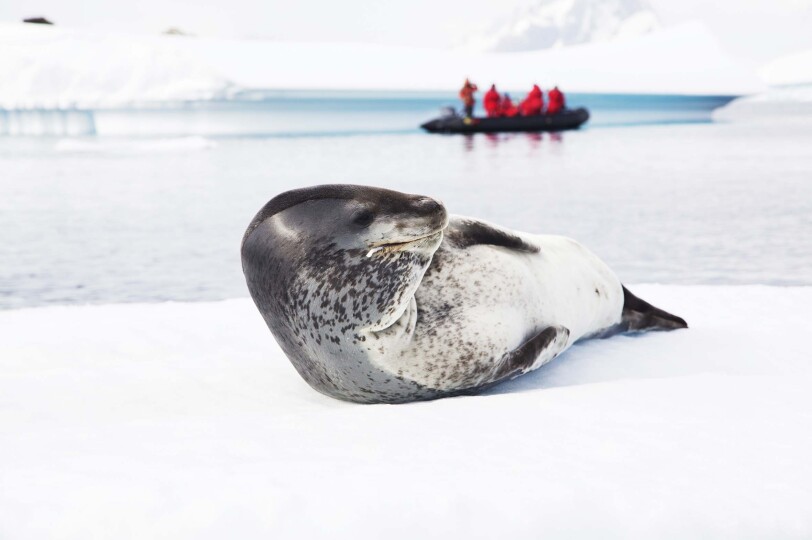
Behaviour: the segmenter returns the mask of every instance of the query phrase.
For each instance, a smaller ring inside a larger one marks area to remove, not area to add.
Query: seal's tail
[[[663,330],[671,330],[683,328],[687,328],[688,326],[685,320],[679,317],[662,310],[637,297],[633,294],[623,285],[624,299],[624,304],[621,321],[617,330],[621,332],[630,331]]]

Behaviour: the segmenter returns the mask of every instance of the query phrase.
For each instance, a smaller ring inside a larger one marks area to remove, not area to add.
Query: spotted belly
[[[409,341],[397,354],[388,355],[385,369],[427,387],[443,391],[481,386],[493,382],[503,358],[547,326],[565,326],[572,332],[562,351],[581,337],[617,322],[622,306],[620,282],[600,260],[578,244],[559,237],[537,238],[543,245],[539,253],[520,253],[496,246],[476,245],[460,249],[444,243],[438,250],[415,295],[417,316]]]

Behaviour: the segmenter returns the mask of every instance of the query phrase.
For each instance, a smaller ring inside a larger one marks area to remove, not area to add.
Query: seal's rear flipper
[[[658,330],[670,330],[684,328],[688,327],[686,320],[664,311],[635,296],[623,285],[624,299],[624,306],[622,312],[622,318],[616,330],[620,332],[633,331]]]
[[[542,366],[554,358],[566,347],[570,332],[565,326],[549,326],[534,335],[517,348],[505,354],[495,375],[495,382],[507,378],[512,378]]]

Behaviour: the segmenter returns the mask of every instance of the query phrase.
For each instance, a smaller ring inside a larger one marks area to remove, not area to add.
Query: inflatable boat
[[[583,107],[576,109],[565,109],[553,115],[545,115],[485,118],[466,118],[453,111],[448,111],[445,115],[422,124],[420,127],[431,133],[479,133],[522,132],[557,131],[578,128],[589,119],[589,111]]]

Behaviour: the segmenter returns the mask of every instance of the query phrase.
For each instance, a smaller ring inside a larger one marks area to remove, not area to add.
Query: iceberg
[[[160,36],[134,36],[37,25],[0,23],[0,72],[5,73],[0,79],[0,135],[96,135],[99,131],[98,109],[133,108],[171,103],[228,98],[234,86],[204,62],[183,51],[179,44],[184,38]]]
[[[767,125],[775,124],[784,125],[790,124],[803,125],[812,125],[812,84],[793,86],[777,87],[756,95],[739,98],[714,111],[712,116],[714,120],[726,122],[746,122]]]
[[[47,307],[0,312],[0,529],[7,538],[47,537],[68,539],[115,535],[140,538],[395,538],[523,538],[545,536],[577,538],[783,538],[812,536],[812,471],[808,457],[812,452],[812,364],[809,357],[808,330],[812,325],[812,287],[632,285],[634,292],[687,318],[690,330],[622,336],[582,343],[540,370],[493,389],[489,394],[398,406],[348,404],[320,395],[307,386],[278,348],[249,298],[216,302]]]
[[[812,50],[798,52],[775,59],[761,68],[759,74],[765,82],[771,85],[766,91],[737,99],[714,111],[713,116],[716,121],[757,123],[762,125],[773,124],[795,124],[812,125]]]

